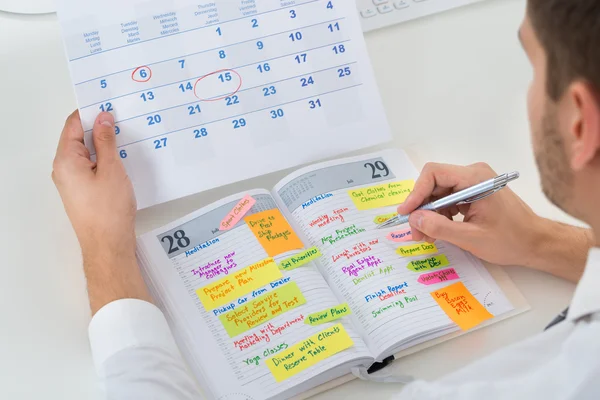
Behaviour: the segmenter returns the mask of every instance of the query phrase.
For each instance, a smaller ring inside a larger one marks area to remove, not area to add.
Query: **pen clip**
[[[494,194],[507,186],[505,184],[487,192],[481,194],[465,200],[458,203],[457,205],[461,205],[470,204],[486,198]]]

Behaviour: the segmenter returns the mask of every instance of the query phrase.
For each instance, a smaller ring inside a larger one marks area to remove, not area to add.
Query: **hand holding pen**
[[[476,164],[468,167],[439,164],[427,164],[419,177],[409,198],[397,208],[400,215],[410,214],[409,221],[415,241],[428,241],[443,240],[470,252],[482,259],[499,265],[522,265],[532,253],[531,243],[545,227],[544,219],[539,217],[509,188],[503,189],[483,200],[472,203],[461,203],[442,209],[437,212],[424,210],[414,211],[419,207],[482,183],[498,176],[487,164]],[[464,221],[454,221],[453,217],[460,213],[464,216]]]

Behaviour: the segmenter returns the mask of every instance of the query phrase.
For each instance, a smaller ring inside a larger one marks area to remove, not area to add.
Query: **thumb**
[[[446,241],[462,248],[467,248],[475,236],[478,229],[474,225],[467,223],[453,221],[444,216],[434,212],[428,211],[416,211],[411,214],[409,220],[411,227],[434,239]]]
[[[102,112],[97,118],[93,130],[93,141],[96,152],[97,165],[100,169],[104,165],[110,164],[116,160],[117,160],[116,136],[114,124],[114,117],[109,112]]]

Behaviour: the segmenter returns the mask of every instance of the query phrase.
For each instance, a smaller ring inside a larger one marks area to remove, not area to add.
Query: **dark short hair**
[[[547,90],[550,97],[556,101],[561,97],[568,86],[575,80],[583,80],[593,85],[596,89],[600,89],[600,0],[528,0],[528,14],[535,32],[547,55],[547,69],[548,73]]]

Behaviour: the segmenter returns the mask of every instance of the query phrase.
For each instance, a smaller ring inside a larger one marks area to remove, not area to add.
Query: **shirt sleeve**
[[[600,340],[600,319],[592,319],[575,323],[565,322],[544,333],[507,348],[433,382],[417,381],[408,385],[394,400],[408,400],[459,399],[463,400],[496,399],[572,399],[595,398],[600,391],[600,381],[596,378],[600,373]]]
[[[164,315],[157,307],[145,301],[133,299],[124,299],[110,303],[97,312],[89,325],[89,336],[95,367],[106,395],[109,400],[165,399],[180,400],[199,399],[200,395],[195,382],[188,371],[172,335]]]

